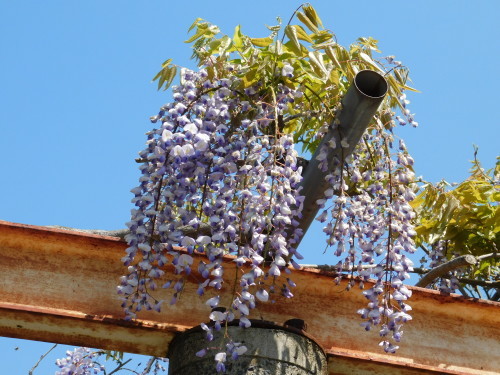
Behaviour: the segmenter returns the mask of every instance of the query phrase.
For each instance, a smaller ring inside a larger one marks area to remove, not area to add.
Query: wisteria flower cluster
[[[462,270],[458,269],[459,270],[454,270],[449,273],[446,278],[440,278],[435,282],[433,283],[435,288],[446,294],[454,293],[459,287],[459,283],[458,278]],[[432,245],[429,254],[430,261],[429,266],[430,268],[434,268],[448,261],[448,259],[446,256],[448,244],[446,240],[439,240],[434,244]]]
[[[205,302],[212,310],[209,316],[210,324],[202,324],[208,340],[228,322],[238,318],[241,327],[249,327],[251,310],[259,303],[276,299],[277,294],[291,299],[295,284],[288,275],[301,257],[296,248],[303,234],[298,227],[304,198],[298,189],[302,174],[295,143],[303,141],[304,149],[313,152],[323,134],[338,126],[336,114],[347,83],[353,79],[352,72],[369,68],[394,72],[388,97],[353,154],[328,169],[326,178],[329,188],[317,203],[320,208],[319,221],[324,222],[328,245],[339,259],[337,284],[347,270],[351,275],[348,289],[358,281],[362,289],[369,278],[375,278],[374,286],[363,292],[369,303],[359,311],[366,331],[378,325],[384,351],[394,352],[402,336],[402,325],[411,318],[407,301],[412,292],[403,285],[413,267],[408,255],[415,251],[413,223],[415,216],[409,203],[414,197],[413,161],[402,140],[397,143],[392,131],[396,124],[417,126],[405,94],[407,71],[393,56],[385,57],[385,63],[372,61],[371,51],[376,49],[376,40],[360,37],[358,49],[349,52],[324,41],[335,39],[328,31],[319,31],[320,20],[309,5],[304,5],[303,18],[313,34],[309,42],[317,45],[306,60],[302,55],[303,47],[290,30],[298,27],[288,25],[284,31],[291,39],[289,47],[273,40],[281,26],[275,26],[272,37],[257,40],[244,36],[237,27],[233,38],[216,38],[217,30],[202,20],[195,21],[196,34],[189,40],[201,67],[197,72],[182,68],[180,84],[172,87],[173,101],[163,106],[158,114],[151,118],[156,127],[147,133],[147,147],[139,153],[140,185],[132,189],[134,209],[129,223],[128,247],[123,262],[129,269],[117,288],[128,320],[144,309],[160,311],[165,301],[156,299],[154,291],[161,288],[172,290],[171,304],[175,304],[181,296],[187,276],[199,279],[198,293],[201,297],[210,290]],[[224,348],[216,348],[216,370],[224,371],[226,361],[245,352],[246,347],[227,338]],[[238,267],[238,279],[229,298],[220,293],[225,282],[223,257],[232,254]],[[320,169],[329,166],[328,156],[331,149],[349,147],[340,137],[325,144],[317,156]],[[177,70],[167,60],[157,78],[160,86],[170,85]],[[205,260],[195,261],[194,253],[205,255]],[[282,275],[287,279],[283,284],[275,281]],[[234,52],[240,54],[241,59],[231,59]],[[199,355],[215,349],[208,346]],[[400,108],[400,117],[392,110]]]
[[[217,331],[223,322],[239,318],[241,326],[250,327],[248,316],[258,301],[266,302],[274,291],[266,280],[288,271],[287,262],[295,263],[294,256],[300,257],[292,243],[302,234],[296,229],[289,235],[290,229],[297,225],[296,217],[300,214],[302,198],[295,189],[301,179],[301,168],[297,166],[297,154],[290,136],[279,133],[275,120],[282,114],[283,104],[300,94],[280,85],[277,94],[277,106],[270,105],[258,97],[258,85],[242,93],[232,89],[236,79],[226,78],[212,83],[204,70],[197,72],[183,70],[181,84],[173,89],[174,102],[166,105],[152,121],[161,125],[148,133],[147,148],[139,154],[142,159],[140,185],[133,189],[135,206],[129,226],[127,255],[122,259],[130,269],[118,288],[128,318],[134,318],[139,310],[160,310],[163,301],[157,301],[151,292],[158,288],[157,280],[164,275],[164,266],[171,263],[177,277],[165,283],[162,288],[174,288],[171,303],[175,303],[182,292],[186,276],[191,274],[194,263],[192,255],[195,251],[206,255],[207,261],[198,263],[196,271],[201,277],[198,292],[202,296],[207,288],[222,289],[224,271],[222,262],[224,254],[234,254],[238,265],[251,264],[251,271],[241,275],[238,292],[226,312],[214,311],[209,316]],[[338,257],[348,254],[338,265],[339,273],[348,268],[365,282],[373,275],[377,281],[373,287],[363,292],[370,303],[359,312],[366,321],[362,324],[367,331],[374,325],[381,325],[382,344],[387,352],[393,352],[398,348],[385,339],[391,331],[395,342],[400,342],[402,324],[412,318],[407,312],[412,309],[405,302],[412,294],[403,284],[412,268],[412,261],[405,255],[416,250],[412,238],[415,234],[412,223],[414,215],[409,203],[415,196],[411,186],[413,160],[408,154],[403,141],[399,141],[399,150],[394,161],[391,155],[393,136],[381,124],[366,135],[353,154],[326,177],[331,187],[318,203],[323,209],[317,220],[325,222],[331,217],[324,230]],[[217,295],[205,301],[212,308],[219,307],[221,296]],[[329,210],[324,208],[335,191],[339,195]],[[286,285],[282,290],[283,296],[292,297],[292,291]],[[205,325],[208,339],[213,337],[212,329]],[[283,74],[293,74],[290,70],[283,69]],[[343,147],[330,142],[329,147]],[[361,155],[372,155],[368,160]],[[187,250],[181,252],[176,245]]]
[[[137,312],[143,309],[160,311],[162,301],[156,300],[151,292],[158,288],[174,288],[171,304],[176,302],[183,290],[185,277],[193,272],[194,261],[192,256],[194,252],[205,254],[207,260],[199,263],[195,272],[201,277],[198,292],[202,296],[207,288],[220,290],[224,281],[223,255],[233,254],[237,265],[250,264],[251,270],[241,275],[238,290],[226,312],[213,312],[209,317],[219,329],[221,322],[238,318],[243,326],[250,326],[248,316],[258,301],[267,301],[271,292],[266,280],[290,271],[286,267],[288,262],[300,256],[291,245],[300,234],[298,230],[293,231],[303,198],[297,193],[297,186],[301,179],[301,168],[297,164],[297,154],[292,137],[281,133],[276,123],[286,102],[292,102],[297,92],[279,85],[274,106],[259,98],[257,85],[242,92],[234,90],[235,80],[229,77],[211,83],[204,70],[197,72],[184,69],[180,85],[173,88],[174,102],[165,105],[152,121],[161,125],[148,133],[147,147],[139,154],[142,159],[140,185],[133,189],[135,206],[129,226],[127,255],[122,259],[129,268],[129,274],[123,277],[117,291],[123,295],[123,304],[128,318],[134,318]],[[173,266],[177,277],[161,285],[156,285],[167,264]],[[212,309],[220,305],[220,295],[206,300]],[[292,294],[286,286],[282,293],[288,298]]]
[[[393,152],[394,135],[377,119],[377,125],[368,131],[353,153],[343,161],[337,160],[336,168],[325,177],[330,187],[325,193],[324,198],[316,201],[322,211],[316,219],[326,224],[323,230],[327,236],[327,244],[335,248],[334,255],[340,258],[336,267],[338,275],[335,282],[339,284],[345,270],[351,274],[351,279],[346,288],[350,289],[355,283],[356,279],[360,280],[359,286],[364,290],[364,283],[371,278],[376,280],[374,286],[362,293],[368,300],[368,306],[358,311],[362,318],[367,320],[361,324],[368,332],[373,326],[381,325],[380,334],[384,339],[381,344],[387,352],[394,352],[398,347],[388,341],[387,337],[392,331],[392,339],[398,343],[402,337],[401,325],[412,318],[408,313],[412,308],[404,302],[411,296],[411,291],[403,285],[404,280],[409,278],[413,263],[407,255],[415,252],[415,244],[413,238],[416,234],[413,223],[415,215],[409,203],[415,198],[414,174],[412,170],[413,160],[408,154],[404,142],[400,139],[398,150]],[[318,166],[326,171],[328,150],[348,145],[338,145],[333,139],[323,145],[317,157],[320,162]],[[324,207],[335,194],[338,196],[329,208]],[[393,128],[395,122],[390,122],[389,129]]]
[[[102,373],[104,373],[104,367],[94,362],[95,357],[97,357],[97,353],[86,347],[80,347],[66,353],[66,357],[56,361],[56,365],[61,369],[54,374],[56,375],[92,375]]]

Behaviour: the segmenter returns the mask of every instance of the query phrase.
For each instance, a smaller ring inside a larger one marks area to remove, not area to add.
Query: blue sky
[[[286,22],[301,1],[193,1],[189,2],[108,0],[64,1],[0,1],[0,167],[3,182],[0,186],[0,219],[34,225],[60,225],[83,228],[119,229],[125,226],[131,206],[129,189],[135,186],[139,175],[134,159],[144,143],[144,134],[151,126],[148,120],[169,98],[168,93],[158,92],[151,80],[165,59],[172,57],[177,64],[192,67],[189,47],[184,42],[187,28],[197,16],[219,25],[223,31],[231,35],[236,25],[241,23],[243,32],[255,36],[267,36],[264,24],[273,25],[278,15]],[[387,55],[394,55],[410,67],[413,84],[422,93],[410,95],[411,107],[420,125],[418,129],[404,128],[397,134],[404,138],[416,162],[416,173],[431,181],[441,180],[458,181],[466,178],[474,144],[479,146],[479,156],[486,166],[491,166],[499,152],[498,88],[500,84],[498,71],[500,30],[497,19],[500,9],[499,1],[422,0],[417,2],[363,0],[355,3],[335,1],[311,1],[326,26],[335,32],[340,43],[347,46],[359,36],[372,36],[380,41],[380,49]],[[3,373],[25,375],[48,345],[0,338],[0,361]],[[329,263],[328,255],[323,256],[323,243],[313,239],[321,227],[313,225],[301,248],[306,263]],[[34,374],[52,373],[55,369],[50,358]],[[56,357],[64,352],[59,348]]]

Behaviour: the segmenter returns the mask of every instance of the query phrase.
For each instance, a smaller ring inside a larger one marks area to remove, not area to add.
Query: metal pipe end
[[[368,70],[363,70],[357,73],[354,79],[354,83],[357,88],[359,92],[368,97],[375,98],[381,98],[385,96],[387,92],[388,88],[388,84],[384,77],[380,74],[374,71]]]

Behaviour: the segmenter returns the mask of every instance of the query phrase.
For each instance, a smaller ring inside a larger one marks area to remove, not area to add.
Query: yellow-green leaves
[[[380,53],[380,51],[378,49],[378,41],[371,37],[365,38],[366,37],[362,37],[358,38],[358,43],[363,47],[365,51],[370,51],[372,50]]]
[[[175,77],[177,73],[177,66],[171,64],[172,59],[168,59],[162,64],[162,68],[153,79],[153,81],[158,80],[158,91],[164,86],[164,90],[168,89]]]
[[[298,12],[297,14],[297,18],[313,32],[316,33],[319,31],[318,27],[307,17],[302,13]]]
[[[301,45],[298,39],[298,36],[296,28],[291,25],[289,25],[285,27],[285,33],[286,35],[292,43],[296,50],[299,51],[300,51],[302,46]]]
[[[291,27],[293,27],[295,29],[297,38],[304,41],[311,43],[314,43],[313,39],[309,36],[305,30],[299,25],[291,25]]]
[[[313,51],[315,52],[309,52],[309,58],[314,70],[318,75],[320,77],[324,79],[328,78],[328,71],[324,64],[323,58],[323,54],[318,51]]]
[[[366,63],[371,70],[376,70],[383,74],[385,74],[385,71],[376,63],[373,60],[370,56],[363,52],[360,52],[359,54],[359,58]]]
[[[310,30],[314,33],[319,33],[319,27],[323,27],[322,22],[318,15],[313,7],[309,5],[304,5],[302,9],[304,13],[300,12],[297,12],[297,18]]]
[[[304,46],[298,41],[301,40],[311,43],[314,43],[314,41],[300,25],[287,25],[285,28],[285,34],[289,39],[292,43],[295,48],[295,51],[301,56]]]
[[[247,88],[259,82],[259,92],[266,98],[272,97],[268,91],[280,83],[292,89],[298,89],[305,92],[304,97],[293,99],[302,112],[318,113],[318,117],[297,116],[288,122],[286,127],[287,131],[294,132],[294,138],[301,141],[305,150],[314,151],[317,146],[316,132],[323,124],[331,121],[333,114],[331,110],[339,101],[358,71],[364,69],[371,69],[386,74],[386,69],[372,54],[378,51],[377,41],[371,37],[359,38],[348,50],[338,44],[333,33],[323,27],[322,22],[317,13],[311,5],[305,4],[296,12],[296,16],[287,25],[282,27],[280,18],[277,25],[267,27],[270,32],[267,36],[251,37],[243,33],[240,26],[236,26],[231,36],[221,34],[218,27],[200,18],[196,19],[189,29],[191,36],[185,41],[192,44],[193,56],[199,66],[205,68],[211,81],[216,81],[230,74],[239,78],[239,88]],[[404,90],[413,90],[406,85],[409,80],[406,68],[398,66],[386,75],[390,86],[389,99],[385,101],[379,112],[379,118],[401,104],[399,98]],[[158,88],[168,88],[172,83],[178,71],[177,67],[168,59],[153,80],[158,81]],[[283,75],[284,66],[293,66],[293,76]],[[290,116],[300,115],[291,105],[288,110]]]
[[[331,62],[338,68],[342,69],[342,67],[338,59],[335,51],[333,47],[331,46],[327,46],[325,49],[325,51],[326,55],[330,58]]]
[[[188,33],[192,30],[202,21],[205,21],[201,18],[196,18],[194,22],[191,25],[188,30]]]
[[[196,33],[184,42],[187,43],[191,43],[201,38],[209,39],[219,33],[220,31],[218,27],[207,22],[202,20],[201,18],[197,18],[194,22],[189,29],[189,32],[196,27]]]
[[[319,27],[323,27],[323,26],[322,22],[314,8],[310,5],[304,5],[302,9],[307,17],[315,26]]]
[[[233,36],[233,44],[235,47],[235,48],[239,49],[243,48],[243,36],[241,32],[241,26],[239,25],[238,24],[235,28],[235,30]]]
[[[500,186],[495,180],[495,170],[484,171],[475,159],[470,178],[457,185],[454,189],[448,190],[444,181],[436,185],[427,184],[422,191],[412,203],[417,215],[417,243],[422,244],[433,244],[440,240],[447,241],[447,256],[449,260],[454,254],[462,255],[471,254],[475,256],[479,256],[495,252],[500,248],[500,194],[499,196]],[[471,277],[488,279],[494,271],[492,259],[480,263],[477,268],[469,270]],[[498,260],[496,270],[498,276]]]
[[[223,54],[227,52],[232,44],[232,40],[226,35],[223,36],[223,37],[219,39],[220,43],[218,47],[218,49],[217,53],[219,54]]]
[[[242,78],[243,89],[251,86],[257,82],[258,81],[258,77],[257,72],[258,74],[258,69],[257,67],[248,71]]]
[[[250,38],[251,43],[255,46],[258,47],[267,47],[273,43],[273,39],[269,37],[265,37],[267,38]]]
[[[123,356],[124,354],[123,352],[107,350],[102,350],[102,353],[106,355],[105,356],[106,361],[110,359],[114,360],[115,361],[119,361],[123,360]]]

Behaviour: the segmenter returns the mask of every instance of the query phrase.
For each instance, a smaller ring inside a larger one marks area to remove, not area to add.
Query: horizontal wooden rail
[[[209,308],[202,303],[196,293],[197,283],[194,277],[188,281],[180,301],[175,306],[166,306],[161,313],[142,311],[137,321],[125,322],[116,289],[119,277],[126,271],[119,261],[127,245],[119,239],[41,227],[31,226],[0,221],[0,332],[2,336],[86,346],[160,356],[166,356],[168,345],[175,334],[207,320]],[[295,296],[292,300],[279,299],[276,303],[260,303],[253,318],[260,317],[281,324],[291,318],[305,319],[309,333],[328,353],[330,374],[492,374],[500,370],[500,303],[481,300],[470,300],[456,295],[445,296],[433,291],[414,287],[411,302],[413,320],[406,325],[403,342],[396,355],[383,354],[377,344],[380,340],[376,331],[367,333],[360,327],[356,311],[364,306],[365,300],[358,291],[344,292],[344,286],[334,286],[332,275],[317,270],[305,269],[291,273],[291,277],[298,286],[292,290]],[[235,280],[236,265],[228,257],[225,275],[227,289],[231,288],[231,280]],[[168,292],[161,290],[160,298],[168,299]]]

